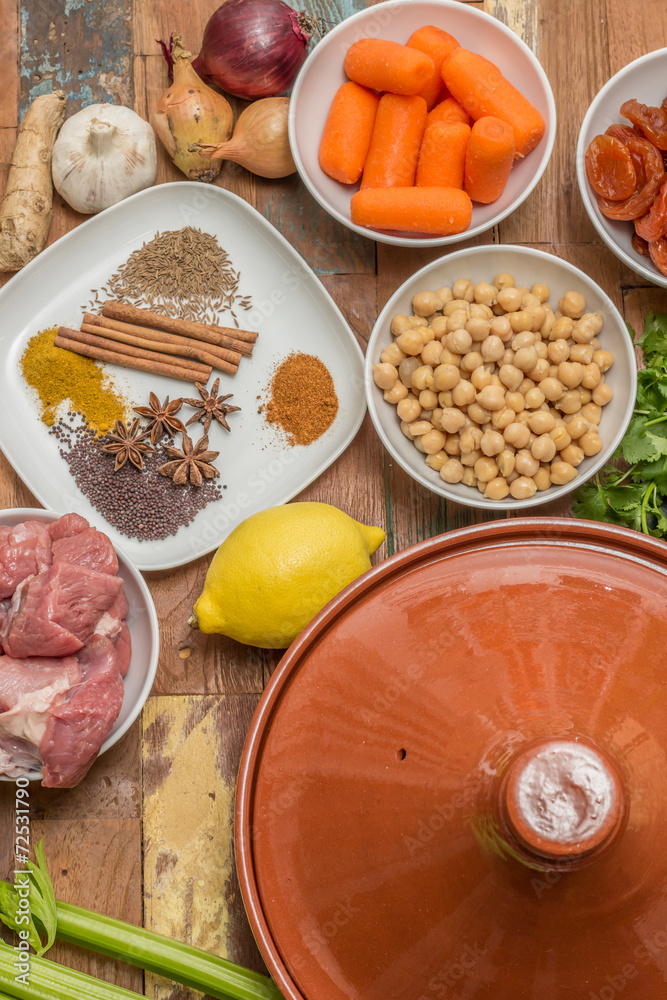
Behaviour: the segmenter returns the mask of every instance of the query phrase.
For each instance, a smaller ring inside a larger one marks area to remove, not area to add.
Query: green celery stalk
[[[271,979],[214,955],[143,928],[62,902],[56,902],[57,938],[128,963],[208,994],[221,1000],[282,1000],[282,996]]]
[[[133,992],[68,968],[49,960],[30,955],[29,960],[30,970],[25,982],[17,981],[16,953],[13,948],[0,943],[0,1000],[91,1000],[91,996],[98,1000],[145,1000],[145,998]]]

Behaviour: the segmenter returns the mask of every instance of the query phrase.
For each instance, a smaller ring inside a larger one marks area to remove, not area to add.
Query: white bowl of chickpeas
[[[526,247],[494,245],[461,250],[425,266],[406,281],[391,297],[378,318],[369,341],[366,362],[366,390],[370,417],[387,450],[407,473],[430,490],[454,502],[486,509],[524,509],[559,498],[593,476],[614,454],[630,421],[635,401],[637,369],[633,345],[621,315],[605,292],[585,273],[556,256]]]

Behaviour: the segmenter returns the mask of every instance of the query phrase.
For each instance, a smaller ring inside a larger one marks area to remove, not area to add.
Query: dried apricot
[[[636,98],[623,103],[619,112],[636,126],[640,128],[644,134],[658,149],[667,150],[667,110],[663,107],[658,107],[641,104]]]
[[[667,276],[667,237],[663,236],[657,241],[649,243],[649,251],[651,259],[657,268],[660,270],[662,274]]]
[[[636,156],[641,160],[646,181],[638,187],[636,191],[624,200],[613,200],[606,197],[598,197],[598,203],[601,211],[606,217],[618,220],[629,221],[646,214],[665,178],[665,169],[661,153],[649,140],[635,137],[628,140],[626,148],[632,156]],[[636,163],[634,172],[638,173]]]
[[[663,236],[667,234],[667,181],[664,181],[648,212],[639,218],[635,219],[635,229],[637,234],[649,243],[657,241]]]
[[[620,201],[628,198],[635,192],[637,185],[636,171],[628,148],[617,139],[606,134],[596,136],[589,145],[585,155],[585,165],[588,179],[594,191],[599,195],[613,201]]]

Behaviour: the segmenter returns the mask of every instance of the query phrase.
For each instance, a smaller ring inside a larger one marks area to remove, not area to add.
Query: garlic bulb
[[[156,178],[157,164],[155,136],[151,125],[127,107],[108,104],[95,104],[86,107],[69,118],[63,125],[53,150],[52,169],[54,186],[66,202],[76,211],[86,214],[96,213],[153,184]]]

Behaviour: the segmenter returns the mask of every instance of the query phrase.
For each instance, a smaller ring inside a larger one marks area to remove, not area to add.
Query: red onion
[[[243,98],[252,99],[280,95],[290,87],[307,54],[313,23],[304,12],[296,12],[281,0],[227,0],[213,13],[206,26],[199,55],[192,64],[197,73],[204,79],[210,80],[229,93]]]

